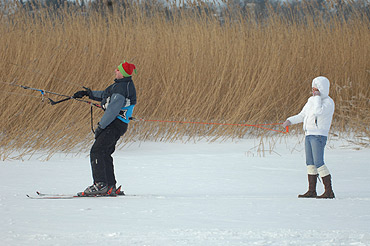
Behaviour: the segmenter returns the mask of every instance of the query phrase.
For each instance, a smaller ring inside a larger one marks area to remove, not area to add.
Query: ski
[[[60,194],[54,193],[56,194],[52,193],[42,193],[38,191],[36,191],[36,194],[41,197],[49,197],[47,196],[54,197],[52,196],[59,197],[66,197],[75,196],[77,195],[67,194]]]
[[[64,194],[58,195],[51,195],[35,196],[29,195],[27,194],[26,196],[31,199],[66,199],[83,198],[97,198],[102,197],[113,198],[118,196],[116,195],[96,195],[92,196],[82,195],[62,195]]]
[[[31,199],[69,199],[78,198],[82,198],[82,195],[81,197],[76,195],[62,195],[46,196],[34,196],[26,194],[27,197]]]
[[[42,193],[38,191],[36,191],[37,196],[34,196],[26,194],[27,197],[31,199],[68,199],[79,198],[106,197],[110,197],[125,196],[124,192],[122,191],[121,190],[121,186],[119,186],[115,192],[114,194],[111,194],[112,191],[110,189],[107,194],[93,195],[87,195],[83,192],[80,192],[75,195],[69,194],[54,194]]]

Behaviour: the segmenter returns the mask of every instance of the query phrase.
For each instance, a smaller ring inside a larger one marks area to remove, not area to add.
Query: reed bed
[[[370,137],[370,21],[358,12],[345,22],[339,14],[328,18],[307,14],[303,22],[291,16],[287,18],[272,11],[263,23],[257,23],[251,18],[234,13],[226,18],[222,24],[217,16],[181,10],[169,20],[165,14],[154,7],[145,11],[139,4],[133,4],[126,8],[114,4],[111,9],[104,12],[85,12],[72,6],[52,11],[48,8],[41,8],[31,14],[23,8],[1,17],[0,32],[0,106],[0,128],[1,160],[16,156],[20,158],[38,153],[46,153],[47,158],[57,152],[75,153],[89,149],[93,140],[90,125],[90,105],[72,100],[52,106],[37,92],[9,85],[13,83],[70,95],[86,86],[94,90],[102,90],[113,82],[115,67],[125,59],[137,65],[138,74],[133,77],[138,95],[134,116],[140,119],[230,123],[235,124],[257,124],[282,122],[289,116],[298,113],[310,95],[312,78],[320,75],[327,76],[331,82],[331,96],[336,102],[333,130],[338,133],[353,132]],[[123,138],[123,142],[153,140],[158,141],[191,140],[205,137],[210,140],[243,137],[250,135],[265,135],[267,131],[252,127],[205,125],[139,121],[130,123],[129,130]],[[94,107],[94,123],[98,122],[103,112]],[[63,99],[52,95],[46,95],[56,100]]]

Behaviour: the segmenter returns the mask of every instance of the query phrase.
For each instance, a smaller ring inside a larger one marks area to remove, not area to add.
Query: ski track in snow
[[[0,163],[0,227],[1,245],[151,245],[155,246],[180,245],[212,246],[217,245],[276,245],[331,246],[335,245],[362,246],[370,245],[370,149],[355,150],[340,140],[329,140],[325,155],[326,163],[333,176],[333,188],[337,198],[333,200],[298,199],[297,195],[307,190],[307,180],[302,137],[288,137],[274,142],[274,151],[266,151],[263,158],[257,149],[260,139],[249,139],[216,143],[162,143],[154,142],[134,143],[118,151],[114,155],[117,181],[130,196],[49,200],[27,199],[26,194],[36,196],[35,192],[73,194],[84,189],[92,182],[88,154],[81,154],[76,157],[57,155],[45,163],[34,158],[26,161],[5,161]],[[318,193],[323,192],[322,183],[318,182]],[[269,146],[269,139],[264,145]]]

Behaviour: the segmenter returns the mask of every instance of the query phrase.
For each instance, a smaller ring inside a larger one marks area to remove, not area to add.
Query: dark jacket
[[[134,107],[137,101],[136,94],[136,90],[133,82],[131,77],[126,77],[121,79],[114,79],[115,83],[106,88],[104,91],[91,91],[90,99],[100,101],[101,105],[105,112],[98,125],[103,129],[104,129],[117,118],[126,123],[129,123],[130,119],[129,119],[132,115]]]

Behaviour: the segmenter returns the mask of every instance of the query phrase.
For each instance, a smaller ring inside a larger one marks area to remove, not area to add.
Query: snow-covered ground
[[[177,245],[221,246],[254,245],[331,245],[370,245],[370,149],[358,148],[345,141],[331,139],[326,146],[326,162],[333,176],[333,187],[337,198],[333,200],[298,199],[297,195],[307,190],[306,168],[304,162],[303,136],[265,139],[262,146],[260,139],[248,139],[222,142],[174,143],[146,142],[129,144],[114,154],[117,179],[129,196],[110,198],[86,198],[51,200],[36,200],[27,198],[26,194],[34,195],[35,191],[72,194],[82,190],[92,183],[88,153],[73,156],[55,155],[50,161],[42,162],[35,158],[24,161],[0,161],[0,229],[1,245],[154,245],[162,246]],[[322,183],[318,183],[318,193],[323,192]]]

